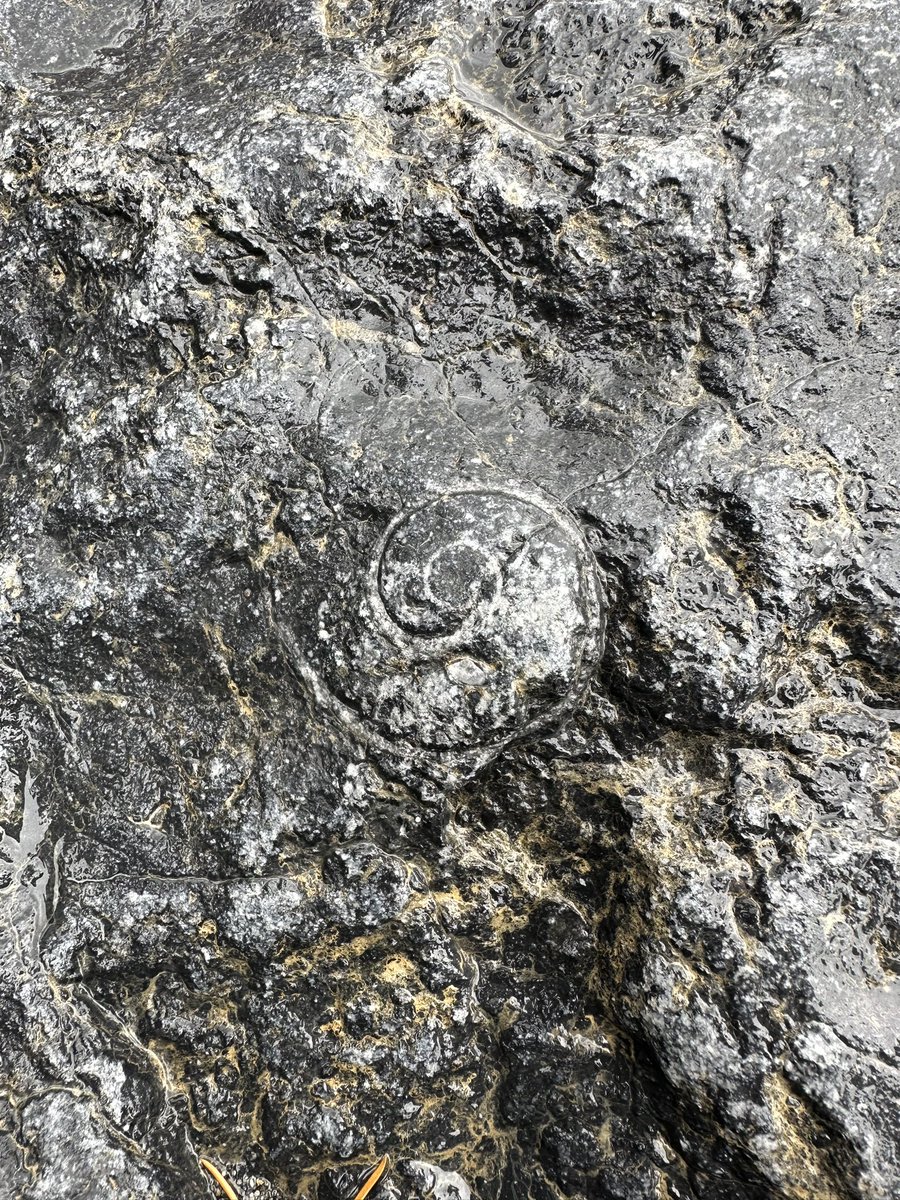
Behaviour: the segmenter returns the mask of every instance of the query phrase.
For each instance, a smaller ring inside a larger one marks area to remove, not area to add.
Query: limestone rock
[[[392,1200],[889,1200],[900,1192],[900,880],[897,831],[900,632],[900,445],[896,393],[900,274],[900,22],[889,0],[607,0],[129,0],[8,0],[0,9],[0,486],[0,1200],[192,1200],[214,1195],[197,1156],[213,1159],[247,1198],[347,1200],[382,1152],[395,1160],[381,1193]]]

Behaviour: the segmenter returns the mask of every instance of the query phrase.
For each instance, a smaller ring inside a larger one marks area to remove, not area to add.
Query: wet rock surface
[[[899,24],[893,3],[607,3],[363,0],[6,4],[0,6],[0,434],[3,440],[0,589],[0,1200],[211,1197],[198,1155],[218,1163],[244,1197],[347,1199],[380,1153],[395,1160],[382,1194],[394,1199],[885,1200],[900,1193],[900,891],[897,836],[900,631],[900,455],[895,390],[900,278]]]

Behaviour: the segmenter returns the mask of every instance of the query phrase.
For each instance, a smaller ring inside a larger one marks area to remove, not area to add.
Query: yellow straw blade
[[[385,1174],[389,1163],[389,1159],[388,1155],[384,1155],[375,1166],[355,1196],[353,1200],[365,1200]]]
[[[200,1164],[203,1168],[219,1186],[227,1199],[228,1200],[239,1200],[238,1195],[215,1165],[205,1158],[199,1158]]]

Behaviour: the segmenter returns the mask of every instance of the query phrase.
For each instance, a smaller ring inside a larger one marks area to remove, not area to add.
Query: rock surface
[[[900,708],[900,442],[896,394],[900,295],[900,20],[888,0],[604,0],[5,0],[0,7],[0,433],[3,441],[0,600],[0,1200],[193,1200],[215,1194],[197,1155],[216,1161],[245,1199],[352,1196],[366,1165],[390,1152],[387,1200],[887,1200],[900,1194],[900,886],[897,833]]]

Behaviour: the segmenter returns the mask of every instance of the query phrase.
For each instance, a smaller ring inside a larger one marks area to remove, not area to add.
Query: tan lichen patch
[[[774,1154],[782,1173],[781,1194],[788,1200],[844,1200],[846,1189],[840,1182],[826,1151],[816,1143],[828,1142],[822,1138],[823,1128],[811,1108],[781,1075],[773,1074],[766,1080],[766,1095],[778,1138]]]

